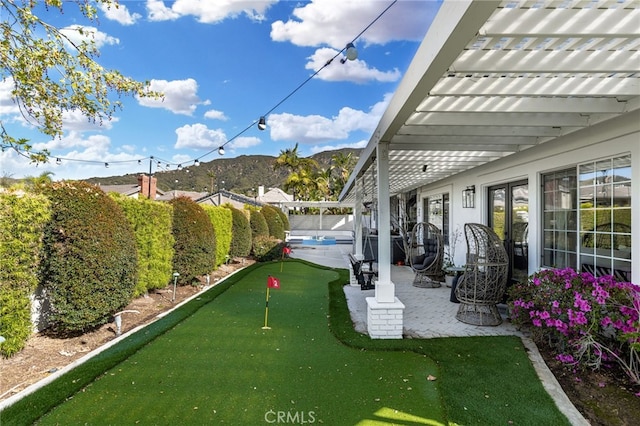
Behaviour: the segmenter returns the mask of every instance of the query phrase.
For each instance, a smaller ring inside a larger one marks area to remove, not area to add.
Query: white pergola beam
[[[508,96],[501,97],[473,96],[429,96],[416,108],[416,112],[474,112],[481,111],[485,112],[522,113],[556,112],[571,113],[623,113],[627,107],[627,102],[611,98],[584,97],[578,98],[559,98]]]

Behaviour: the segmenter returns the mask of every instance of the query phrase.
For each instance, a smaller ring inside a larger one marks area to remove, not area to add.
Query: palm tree
[[[332,167],[335,172],[333,175],[334,176],[333,189],[336,199],[346,184],[349,177],[355,166],[356,161],[351,152],[347,154],[341,152],[333,155],[331,159]]]
[[[37,177],[29,176],[25,178],[25,183],[28,185],[33,186],[33,187],[52,182],[52,177],[54,173],[50,171],[44,171],[38,176]]]
[[[297,171],[300,163],[300,158],[298,154],[298,144],[297,142],[293,148],[289,148],[285,150],[281,150],[280,155],[276,159],[274,164],[273,169],[276,170],[284,168],[291,172]]]
[[[289,170],[289,175],[286,180],[284,186],[285,191],[293,190],[294,200],[301,198],[307,199],[313,189],[317,186],[312,178],[314,171],[319,167],[315,160],[308,158],[300,158],[298,154],[298,142],[294,147],[281,151],[279,156],[276,159],[273,167],[275,171],[282,168]]]
[[[335,200],[335,195],[332,190],[333,182],[332,174],[333,170],[331,166],[325,169],[321,169],[316,173],[315,178],[317,190],[313,198],[320,200],[320,199],[331,200]]]

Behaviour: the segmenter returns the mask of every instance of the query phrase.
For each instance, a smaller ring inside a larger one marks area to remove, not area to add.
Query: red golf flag
[[[283,249],[283,254],[288,255],[291,253],[291,248],[287,246],[284,246]]]
[[[267,287],[270,288],[279,289],[280,287],[280,281],[276,278],[272,276],[269,276],[268,279],[267,283]]]

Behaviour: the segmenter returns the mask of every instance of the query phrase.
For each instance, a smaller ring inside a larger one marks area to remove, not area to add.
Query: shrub
[[[278,213],[279,209],[270,205],[266,205],[262,207],[261,211],[266,221],[268,228],[270,236],[276,239],[283,240],[285,239],[285,229],[281,217]]]
[[[616,282],[612,276],[595,277],[588,273],[579,273],[569,268],[557,270],[544,270],[532,275],[526,284],[515,285],[509,291],[510,300],[509,304],[512,320],[517,325],[530,327],[536,340],[547,338],[557,352],[557,359],[568,364],[596,369],[612,361],[618,363],[636,385],[640,383],[640,287],[627,283]]]
[[[290,231],[290,222],[289,222],[287,214],[286,214],[280,209],[276,209],[276,210],[278,214],[279,215],[284,227],[284,231]]]
[[[135,236],[121,208],[99,188],[84,182],[57,182],[42,187],[43,193],[48,197],[52,207],[52,218],[45,228],[41,279],[45,297],[52,307],[47,317],[53,333],[62,335],[81,333],[108,322],[112,315],[130,302],[137,282],[137,258]]]
[[[181,284],[193,284],[199,276],[206,274],[215,268],[216,262],[216,243],[214,229],[208,215],[203,208],[188,197],[179,197],[172,200],[174,216],[173,220],[174,250],[173,268],[180,274],[178,281]]]
[[[38,283],[37,268],[42,245],[41,242],[44,225],[50,217],[49,201],[43,196],[28,193],[21,195],[8,193],[0,195],[0,257],[2,264],[0,271],[0,334],[7,340],[0,346],[2,355],[9,357],[20,351],[24,346],[32,332],[30,295],[34,293]]]
[[[212,223],[216,238],[216,266],[220,265],[228,259],[232,237],[232,229],[233,225],[232,214],[230,210],[223,207],[203,205],[202,207],[208,215]]]
[[[166,287],[172,281],[174,248],[174,238],[172,232],[173,210],[170,204],[152,201],[145,198],[131,198],[118,194],[109,194],[121,206],[134,231],[138,256],[138,283],[134,291],[134,297],[145,294],[150,290]]]
[[[245,257],[249,255],[251,251],[252,244],[251,229],[246,215],[241,211],[228,204],[224,206],[224,207],[230,210],[232,214],[232,235],[229,253],[231,257]]]
[[[277,260],[281,259],[282,249],[283,245],[280,240],[274,238],[270,236],[256,236],[253,241],[253,251],[257,261],[264,262],[273,260]]]
[[[258,210],[254,208],[249,208],[249,221],[251,230],[252,240],[259,236],[269,236],[269,229],[265,218],[263,214]]]

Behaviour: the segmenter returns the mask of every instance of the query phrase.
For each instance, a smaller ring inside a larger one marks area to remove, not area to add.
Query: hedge
[[[172,281],[174,248],[174,237],[172,233],[173,209],[170,204],[152,201],[145,198],[132,198],[116,193],[109,194],[122,208],[135,234],[138,257],[138,283],[134,291],[134,297],[144,295],[150,290],[166,287]]]
[[[229,255],[232,237],[232,224],[233,226],[232,214],[230,210],[223,207],[206,205],[202,205],[203,208],[208,215],[212,223],[214,229],[216,241],[216,267],[221,265],[227,260]]]
[[[43,243],[43,259],[41,273],[41,282],[51,308],[46,319],[52,332],[59,335],[79,334],[109,322],[113,314],[124,307],[132,300],[137,281],[137,252],[134,233],[123,211],[113,200],[97,187],[84,182],[54,182],[41,187],[43,192],[48,197],[52,207],[52,218],[45,228]]]
[[[46,196],[27,193],[23,194],[5,193],[0,195],[0,257],[2,264],[0,271],[0,333],[6,340],[0,347],[3,356],[10,357],[22,349],[32,332],[30,295],[35,291],[38,284],[37,268],[42,246],[42,234],[45,223],[49,220],[51,211]]]
[[[172,200],[173,210],[173,234],[175,239],[173,265],[174,271],[179,273],[178,283],[182,285],[195,283],[199,277],[212,271],[216,265],[216,242],[215,233],[210,218],[203,208],[188,197],[179,197]]]
[[[285,240],[285,226],[280,215],[278,213],[279,209],[273,206],[269,205],[262,206],[261,212],[265,219],[268,226],[269,234],[272,237],[279,240]]]
[[[231,257],[245,257],[249,255],[251,251],[252,243],[251,229],[250,228],[247,216],[240,210],[228,204],[223,206],[232,212],[232,236],[229,253]]]
[[[249,220],[252,236],[252,240],[259,236],[269,237],[269,229],[265,218],[263,214],[258,210],[254,208],[249,208]]]

